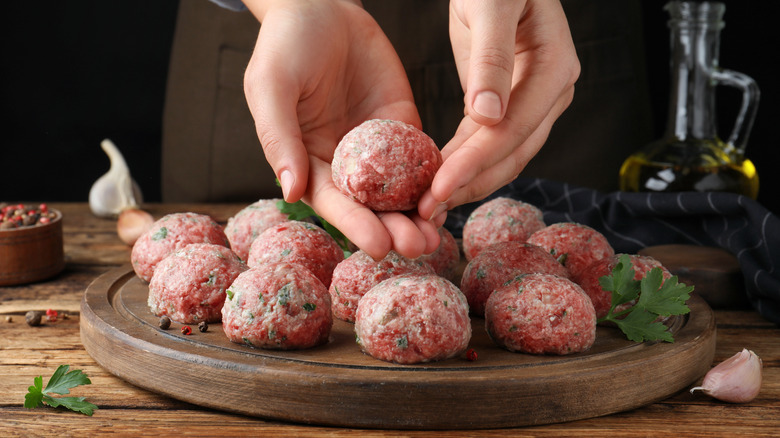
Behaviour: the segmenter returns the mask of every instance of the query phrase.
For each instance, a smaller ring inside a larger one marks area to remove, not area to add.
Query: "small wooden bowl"
[[[49,278],[61,272],[65,266],[63,244],[62,221],[62,213],[56,210],[49,210],[56,215],[49,224],[24,227],[13,229],[0,230],[0,286],[7,286],[31,283]]]

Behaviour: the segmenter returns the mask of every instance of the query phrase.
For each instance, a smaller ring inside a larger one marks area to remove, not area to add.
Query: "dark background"
[[[160,201],[161,126],[168,61],[176,18],[178,0],[83,0],[61,1],[45,0],[36,2],[10,2],[4,6],[1,42],[4,60],[0,75],[3,138],[0,142],[0,201],[22,202],[86,201],[91,184],[109,168],[108,159],[98,145],[105,138],[111,138],[121,150],[143,192],[146,201]],[[775,101],[780,97],[777,75],[770,65],[780,40],[775,22],[780,10],[780,1],[726,0],[726,26],[721,35],[720,66],[750,75],[757,81],[762,93],[757,117],[745,155],[756,164],[761,182],[759,201],[775,213],[780,213],[780,197],[776,194],[780,183],[780,173],[775,168],[780,160],[775,134],[778,119]],[[668,29],[662,0],[644,0],[647,68],[654,115],[654,131],[659,138],[665,128],[668,94]],[[733,90],[721,88],[718,95],[718,112],[721,137],[728,137],[741,96]]]

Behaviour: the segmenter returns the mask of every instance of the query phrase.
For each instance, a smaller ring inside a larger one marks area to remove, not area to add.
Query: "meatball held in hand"
[[[430,186],[436,172],[442,163],[441,153],[431,138],[415,127],[399,121],[373,119],[365,122],[353,129],[344,136],[335,150],[331,166],[334,184],[342,193],[375,211],[405,211],[415,208],[420,197]]]

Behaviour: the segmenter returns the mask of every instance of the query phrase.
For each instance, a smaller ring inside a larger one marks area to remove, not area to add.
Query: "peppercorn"
[[[28,311],[25,316],[25,319],[28,325],[33,326],[40,326],[42,321],[43,312],[37,311]]]
[[[206,321],[202,321],[198,324],[198,328],[200,332],[204,332],[204,333],[208,331],[208,324]]]
[[[11,323],[13,322],[13,320],[12,316],[8,315],[7,315],[5,319],[6,319],[6,322]]]
[[[189,335],[193,332],[192,331],[190,327],[186,325],[181,328],[181,333],[184,335]]]
[[[46,316],[48,321],[50,322],[54,322],[56,321],[58,316],[58,312],[57,311],[52,309],[48,309],[46,312]]]
[[[40,204],[38,207],[26,206],[22,204],[12,205],[5,203],[0,203],[0,229],[9,229],[21,227],[30,227],[38,225],[44,225],[50,223],[55,216],[54,212],[51,212],[46,204]]]
[[[164,330],[167,330],[170,326],[171,325],[171,321],[169,317],[167,316],[162,316],[159,321],[159,327]]]
[[[466,359],[469,361],[476,361],[477,359],[477,354],[475,350],[473,349],[468,349],[466,352]]]

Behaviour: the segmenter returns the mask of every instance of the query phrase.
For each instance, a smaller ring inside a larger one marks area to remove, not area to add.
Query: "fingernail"
[[[429,220],[432,220],[436,218],[443,213],[445,213],[448,209],[447,204],[445,203],[440,203],[435,209],[431,216],[430,216]]]
[[[501,117],[501,102],[499,97],[496,93],[489,91],[482,91],[476,95],[472,107],[477,113],[484,117],[492,119],[497,119]]]
[[[283,170],[280,176],[280,182],[284,198],[287,199],[290,191],[294,182],[294,177],[291,171],[287,170]]]
[[[436,227],[438,228],[442,226],[445,222],[447,218],[447,213],[446,211],[438,215],[434,216],[431,220]]]

